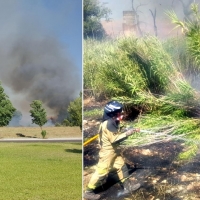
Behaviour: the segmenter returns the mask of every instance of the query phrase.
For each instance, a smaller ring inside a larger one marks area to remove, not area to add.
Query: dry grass
[[[18,138],[22,137],[33,138],[42,138],[41,131],[42,130],[38,127],[0,127],[0,138]],[[46,138],[69,138],[73,137],[74,138],[78,137],[82,137],[81,131],[79,127],[43,127],[43,130],[46,130],[47,133]]]

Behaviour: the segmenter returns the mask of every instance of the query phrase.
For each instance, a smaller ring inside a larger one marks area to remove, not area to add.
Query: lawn
[[[10,143],[2,143],[0,146],[0,200],[80,200],[82,195],[82,147],[81,143]]]

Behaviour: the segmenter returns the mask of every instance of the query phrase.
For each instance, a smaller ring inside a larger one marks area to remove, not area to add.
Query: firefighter
[[[119,143],[135,132],[139,132],[139,129],[131,129],[123,133],[120,133],[120,121],[123,117],[122,113],[123,105],[116,101],[109,101],[104,108],[103,120],[100,126],[99,135],[100,150],[99,155],[99,160],[96,169],[89,182],[87,186],[86,190],[84,194],[84,198],[90,200],[100,199],[100,195],[95,193],[94,190],[99,186],[100,186],[103,181],[107,176],[111,168],[117,169],[117,174],[125,193],[128,193],[137,190],[140,186],[140,184],[133,184],[130,179],[128,179],[129,174],[127,166],[124,160],[118,152],[117,154],[117,147]]]

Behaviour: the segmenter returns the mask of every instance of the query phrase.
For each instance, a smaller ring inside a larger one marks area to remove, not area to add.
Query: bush
[[[41,133],[41,134],[43,138],[44,139],[46,135],[46,130],[42,130]]]

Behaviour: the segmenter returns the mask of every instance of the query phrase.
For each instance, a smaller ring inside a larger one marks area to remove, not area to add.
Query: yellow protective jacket
[[[114,149],[118,146],[119,142],[127,138],[126,133],[120,133],[120,129],[118,123],[117,125],[116,121],[111,118],[102,123],[100,127],[99,140],[100,144],[102,149],[109,150]]]

